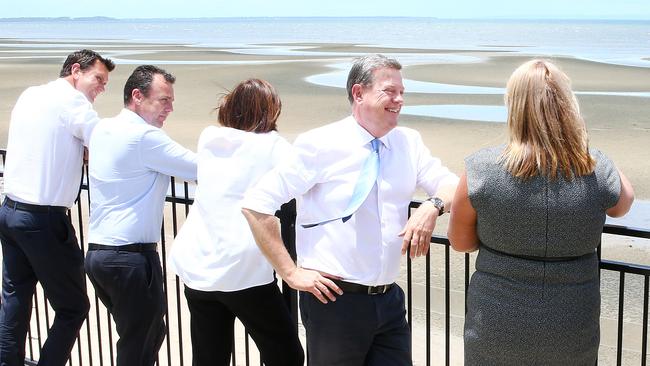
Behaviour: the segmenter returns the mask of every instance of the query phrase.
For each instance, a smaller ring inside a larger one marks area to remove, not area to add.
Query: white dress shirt
[[[257,246],[246,220],[241,212],[241,202],[247,189],[259,181],[261,177],[279,164],[287,161],[292,149],[290,144],[275,132],[260,134],[229,128],[212,126],[205,129],[200,136],[197,149],[198,161],[198,184],[195,194],[195,201],[184,224],[174,241],[169,260],[170,267],[189,288],[204,291],[235,291],[270,283],[274,280],[273,269]]]
[[[160,129],[148,124],[135,113],[124,108],[117,117],[100,120],[90,138],[89,149],[89,168],[91,205],[88,242],[98,244],[117,245],[158,242],[160,238],[164,201],[171,175],[187,180],[196,180],[196,155],[171,139]]]
[[[347,281],[367,285],[380,285],[394,282],[399,274],[402,239],[398,235],[407,221],[409,204],[417,187],[432,196],[441,184],[457,183],[458,177],[441,164],[440,160],[431,156],[417,131],[397,126],[381,139],[379,175],[375,187],[359,210],[345,224],[340,220],[310,228],[302,228],[300,224],[318,222],[339,216],[347,206],[362,166],[371,151],[370,141],[374,138],[351,117],[307,132],[299,136],[294,143],[297,157],[291,165],[266,176],[247,195],[243,207],[267,214],[273,214],[281,204],[294,197],[298,198],[296,237],[298,263],[301,267],[323,271],[342,278]]]
[[[71,207],[76,199],[80,184],[83,153],[83,146],[87,145],[92,130],[99,120],[97,114],[85,96],[64,79],[58,79],[47,84],[28,88],[20,96],[12,112],[8,137],[7,154],[4,172],[4,193],[13,200],[33,204]]]

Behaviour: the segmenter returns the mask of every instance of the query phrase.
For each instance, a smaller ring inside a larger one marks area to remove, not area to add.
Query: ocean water
[[[166,42],[215,47],[239,47],[248,48],[252,45],[279,43],[349,43],[374,46],[458,50],[494,50],[551,55],[563,55],[620,64],[650,67],[650,61],[643,59],[650,57],[650,21],[490,20],[446,20],[427,18],[379,18],[230,18],[131,20],[99,19],[73,20],[68,19],[48,20],[22,20],[0,19],[0,38],[76,40],[111,40],[141,42]]]

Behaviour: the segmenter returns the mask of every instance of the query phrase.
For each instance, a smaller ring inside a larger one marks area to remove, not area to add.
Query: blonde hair
[[[589,153],[588,138],[584,121],[580,115],[578,103],[572,91],[569,78],[557,67],[548,61],[536,59],[525,63],[515,70],[508,81],[505,97],[505,101],[508,111],[509,142],[501,156],[504,167],[515,177],[526,179],[539,175],[556,179],[560,172],[568,181],[575,176],[591,175],[596,163]]]

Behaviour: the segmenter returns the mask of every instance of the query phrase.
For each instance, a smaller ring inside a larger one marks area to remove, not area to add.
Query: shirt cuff
[[[261,197],[257,197],[249,195],[247,195],[242,202],[241,207],[260,213],[270,215],[274,215],[277,210],[281,207],[274,202],[268,200],[262,199]]]

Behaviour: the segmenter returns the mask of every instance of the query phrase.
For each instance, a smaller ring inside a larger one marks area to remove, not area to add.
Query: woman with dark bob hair
[[[468,291],[464,336],[466,365],[594,365],[598,359],[600,296],[597,248],[600,242],[606,216],[619,217],[628,212],[634,198],[633,188],[626,178],[602,152],[589,148],[586,129],[567,76],[549,61],[533,60],[522,64],[509,78],[505,98],[508,114],[509,141],[506,145],[481,150],[465,158],[465,173],[461,178],[452,206],[448,235],[454,250],[465,252],[479,250]]]
[[[276,133],[276,123],[281,111],[281,102],[274,88],[268,82],[258,79],[249,79],[240,83],[222,98],[218,110],[218,122],[223,127],[209,126],[201,133],[198,144],[198,184],[195,194],[195,201],[183,226],[176,238],[169,257],[170,266],[185,283],[185,294],[191,316],[190,324],[194,365],[211,366],[228,365],[232,348],[232,338],[235,316],[239,319],[247,329],[260,351],[262,361],[269,366],[303,365],[304,354],[289,312],[277,285],[273,269],[258,248],[241,210],[240,204],[247,189],[257,183],[263,175],[291,157],[291,145]]]

